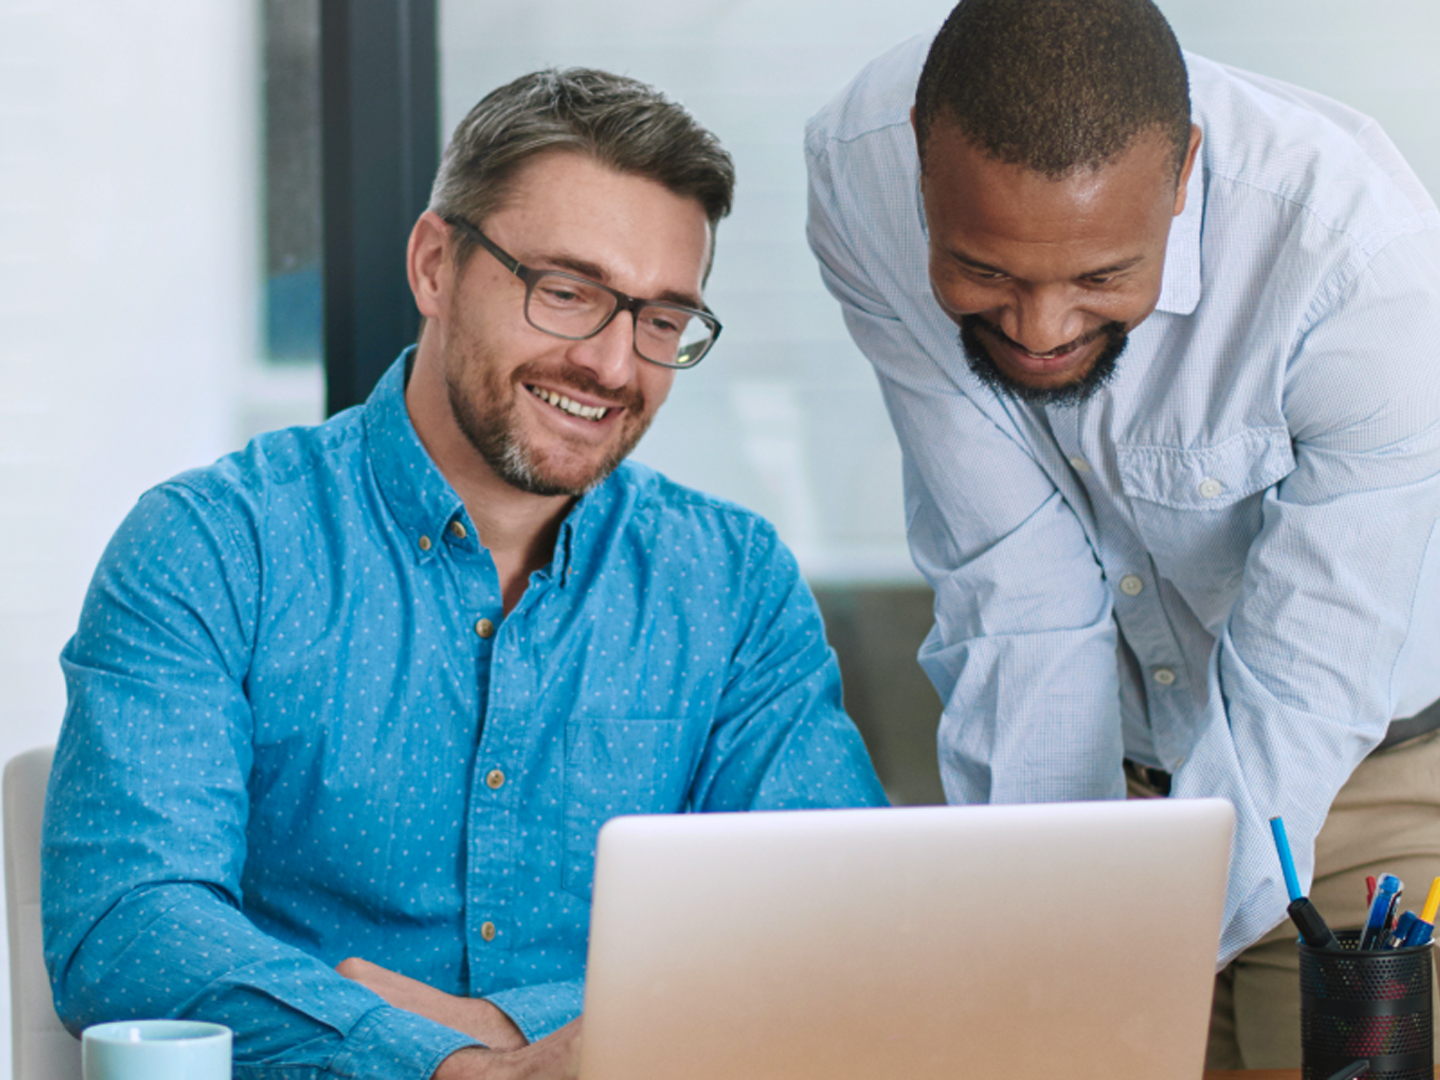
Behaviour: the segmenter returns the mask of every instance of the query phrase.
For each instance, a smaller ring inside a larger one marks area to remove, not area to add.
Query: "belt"
[[[1143,765],[1126,758],[1123,763],[1125,772],[1133,779],[1161,796],[1168,796],[1171,790],[1172,774],[1162,769]]]
[[[1392,746],[1435,730],[1440,729],[1440,699],[1411,717],[1392,720],[1385,736],[1372,753],[1387,749]]]
[[[1411,717],[1392,720],[1383,739],[1370,753],[1378,752],[1436,730],[1440,728],[1440,699]],[[1127,772],[1134,778],[1164,797],[1170,793],[1173,775],[1162,769],[1147,766],[1125,759],[1124,765]]]

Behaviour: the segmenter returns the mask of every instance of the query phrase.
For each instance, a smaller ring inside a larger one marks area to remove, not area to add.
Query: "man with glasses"
[[[104,556],[64,663],[71,693],[46,814],[44,920],[58,1010],[71,1026],[140,1015],[214,1019],[235,1029],[237,1076],[401,1077],[574,1076],[595,838],[602,821],[618,814],[882,804],[884,798],[857,732],[840,709],[838,670],[795,562],[762,519],[624,461],[665,400],[677,371],[697,365],[721,333],[702,296],[717,224],[731,206],[732,164],[713,136],[649,87],[597,71],[529,75],[487,96],[457,129],[407,251],[407,269],[424,328],[363,405],[316,427],[269,434],[213,466],[182,475],[143,496]]]

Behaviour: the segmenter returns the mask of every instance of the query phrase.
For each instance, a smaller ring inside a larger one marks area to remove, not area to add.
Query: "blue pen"
[[[1380,949],[1385,943],[1404,884],[1393,874],[1385,874],[1378,881],[1376,891],[1359,944],[1359,950]]]
[[[1420,914],[1407,934],[1403,943],[1407,946],[1420,946],[1429,944],[1432,939],[1435,919],[1440,912],[1440,878],[1436,878],[1432,883],[1425,903]]]
[[[1413,943],[1410,939],[1412,935],[1418,936],[1422,931],[1421,919],[1413,912],[1407,911],[1400,915],[1392,933],[1388,935],[1387,948],[1407,947],[1412,944],[1422,944],[1418,940]]]
[[[1298,880],[1283,820],[1278,815],[1269,820],[1290,901],[1294,902],[1303,896]]]

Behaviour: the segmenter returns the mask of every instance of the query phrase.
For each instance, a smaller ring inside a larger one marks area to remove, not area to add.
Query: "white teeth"
[[[527,387],[533,395],[549,404],[577,417],[593,421],[601,419],[608,413],[609,409],[604,407],[585,406],[575,402],[564,396],[538,387]]]

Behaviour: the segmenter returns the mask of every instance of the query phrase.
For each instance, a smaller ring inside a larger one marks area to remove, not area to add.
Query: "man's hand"
[[[549,1036],[515,1051],[499,1052],[474,1048],[460,1050],[446,1058],[432,1076],[432,1080],[577,1080],[579,1074],[581,1018],[577,1018]]]
[[[394,1007],[423,1016],[447,1027],[471,1036],[495,1051],[514,1051],[526,1046],[528,1041],[509,1017],[496,1006],[482,999],[454,996],[363,959],[349,957],[336,966],[338,973],[369,988]]]

